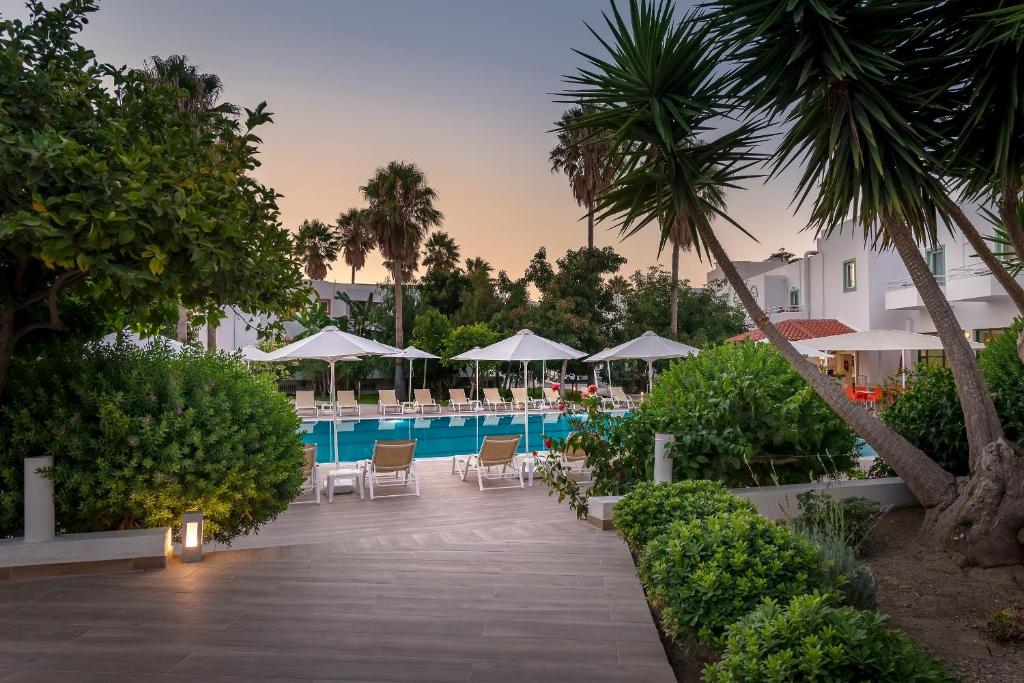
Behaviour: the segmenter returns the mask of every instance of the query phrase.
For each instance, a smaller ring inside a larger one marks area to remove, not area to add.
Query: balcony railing
[[[801,305],[782,305],[780,306],[769,307],[765,309],[765,313],[769,314],[792,313],[798,313],[804,310]]]
[[[886,284],[886,291],[890,292],[913,288],[916,287],[910,277],[906,277],[898,280],[888,281]],[[944,287],[949,276],[945,275],[934,276],[940,287]]]
[[[955,280],[974,277],[982,277],[991,275],[992,271],[982,263],[955,268],[950,270],[945,278],[948,280]]]

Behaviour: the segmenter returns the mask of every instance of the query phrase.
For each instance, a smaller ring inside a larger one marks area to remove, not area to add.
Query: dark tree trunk
[[[678,242],[672,242],[671,278],[670,299],[669,303],[670,309],[670,327],[673,337],[678,337],[678,312],[679,290],[679,268],[680,248]]]
[[[1024,314],[1024,288],[1010,274],[1004,265],[992,251],[988,243],[958,206],[952,202],[948,202],[944,208],[963,233],[971,246],[985,265],[1008,294],[1020,313]],[[1016,217],[1016,209],[1012,213]],[[1007,218],[1003,216],[1004,224]]]
[[[0,313],[0,396],[2,396],[5,388],[13,355],[14,339],[14,313],[13,309],[4,308]]]
[[[404,348],[403,287],[401,266],[393,268],[395,303],[394,301],[395,319],[395,329],[396,345],[399,349]],[[406,395],[406,386],[403,362],[401,358],[395,358],[395,373],[394,378],[396,395],[402,400],[411,400]],[[401,263],[401,259],[396,259],[396,263]]]
[[[565,394],[565,378],[567,370],[567,360],[563,360],[561,365],[559,377],[559,395],[564,398]]]
[[[816,393],[849,425],[902,477],[914,495],[923,506],[930,507],[949,504],[955,496],[955,479],[919,449],[868,412],[848,399],[836,384],[805,359],[779,331],[760,308],[708,223],[703,221],[697,225],[699,235],[736,293],[751,319]]]
[[[1014,250],[1019,258],[1024,260],[1024,228],[1021,224],[1018,211],[1020,200],[1020,179],[1010,176],[1004,185],[999,204],[999,213]]]
[[[188,342],[188,316],[187,311],[183,306],[179,305],[178,308],[178,319],[176,329],[177,340],[184,344]]]
[[[594,203],[590,202],[588,206],[588,248],[594,248]]]
[[[356,273],[357,271],[356,267],[353,265],[351,268],[351,284],[355,284]]]
[[[208,320],[207,325],[207,349],[212,352],[217,351],[217,326]]]

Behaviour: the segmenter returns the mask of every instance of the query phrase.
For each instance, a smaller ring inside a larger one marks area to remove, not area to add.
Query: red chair
[[[849,385],[845,387],[845,392],[848,398],[855,402],[859,402],[861,400],[858,396],[853,387]]]
[[[877,406],[881,402],[883,401],[884,395],[883,389],[879,387],[873,390],[870,394],[866,400],[873,406]]]

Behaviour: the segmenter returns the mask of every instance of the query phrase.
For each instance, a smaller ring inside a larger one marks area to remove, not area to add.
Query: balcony
[[[992,301],[1008,296],[1005,290],[997,281],[988,268],[981,264],[952,269],[947,276],[946,294],[949,301],[970,302],[979,302]]]
[[[924,309],[924,304],[913,281],[909,277],[898,280],[887,282],[886,286],[885,301],[886,310],[919,310]]]
[[[787,320],[796,319],[803,319],[807,317],[802,306],[798,305],[784,305],[780,306],[766,307],[765,311],[771,321],[776,323]]]

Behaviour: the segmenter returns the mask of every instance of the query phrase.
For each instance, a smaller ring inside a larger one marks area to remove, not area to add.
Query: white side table
[[[531,453],[519,456],[523,475],[527,478],[527,485],[533,487],[534,473],[538,462],[541,462],[551,457],[550,452],[540,452],[535,455]]]
[[[363,483],[364,475],[364,470],[357,468],[346,467],[333,470],[327,475],[328,497],[328,502],[333,503],[334,491],[337,482],[343,480],[353,480],[358,490],[360,500],[364,499]]]

